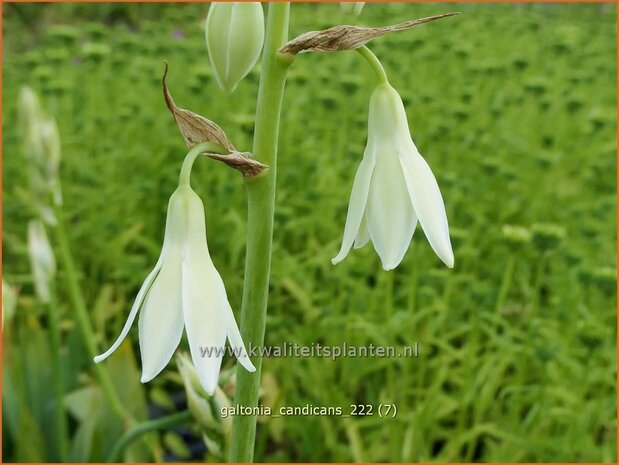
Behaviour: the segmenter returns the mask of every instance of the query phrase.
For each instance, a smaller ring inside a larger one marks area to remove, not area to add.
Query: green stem
[[[536,316],[536,312],[538,308],[540,302],[542,285],[544,279],[545,273],[546,263],[548,255],[546,252],[543,252],[539,258],[534,287],[534,293],[532,301],[530,313],[530,317]]]
[[[182,411],[184,412],[177,413],[164,417],[155,419],[141,423],[125,433],[117,442],[108,457],[108,462],[113,463],[118,463],[122,457],[122,453],[130,444],[143,435],[150,432],[167,428],[174,425],[189,421],[192,417],[192,414],[188,411]]]
[[[264,340],[271,257],[276,180],[277,151],[280,116],[287,69],[292,62],[290,57],[279,55],[277,50],[287,41],[290,3],[269,3],[265,45],[263,52],[262,68],[257,105],[253,153],[257,160],[267,164],[270,168],[257,177],[247,179],[248,205],[248,231],[244,287],[241,318],[241,332],[245,344],[257,347],[263,346]],[[230,462],[249,462],[253,460],[257,416],[234,416],[231,441]],[[249,373],[242,366],[238,365],[235,404],[250,407],[257,407],[262,358],[258,357],[253,362],[256,368],[256,373]]]
[[[511,285],[513,278],[515,268],[516,260],[516,256],[517,255],[513,254],[509,256],[507,264],[504,271],[495,306],[495,314],[499,314],[499,313],[503,308],[505,304]]]
[[[65,385],[61,362],[60,324],[59,311],[56,295],[56,290],[52,283],[50,283],[50,300],[46,305],[48,316],[49,327],[52,370],[52,374],[55,398],[54,411],[55,433],[60,457],[62,462],[66,462],[68,457],[68,419],[65,412],[64,405],[64,393]]]
[[[384,306],[385,312],[384,317],[388,324],[386,329],[387,335],[390,341],[395,342],[396,337],[392,329],[394,309],[393,297],[394,279],[394,273],[390,272],[383,272],[384,281],[384,293],[382,305]],[[396,396],[394,367],[396,360],[392,358],[387,366],[387,389],[389,402],[395,402]],[[390,447],[392,451],[396,451],[401,441],[401,437],[398,433],[396,422],[389,422],[390,435]]]
[[[366,46],[362,46],[354,50],[356,50],[362,57],[364,57],[371,67],[375,73],[378,79],[381,84],[389,84],[389,82],[385,71],[381,63],[374,53]]]
[[[206,142],[207,143],[202,143],[195,146],[188,152],[183,162],[179,178],[179,185],[190,185],[190,176],[192,167],[195,160],[199,155],[205,152],[218,153],[225,153],[222,147],[212,143]]]
[[[92,327],[80,287],[78,275],[72,256],[64,223],[63,211],[59,205],[54,205],[54,210],[57,220],[57,224],[55,228],[56,236],[60,252],[60,258],[64,268],[69,295],[76,318],[89,358],[93,359],[98,353],[96,343],[95,333]],[[95,364],[94,369],[104,395],[112,408],[118,415],[132,423],[133,419],[122,403],[107,371],[103,365]]]

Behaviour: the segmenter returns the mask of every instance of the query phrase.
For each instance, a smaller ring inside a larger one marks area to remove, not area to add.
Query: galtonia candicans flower
[[[431,246],[440,259],[450,268],[455,264],[449,236],[448,224],[443,200],[436,180],[428,164],[419,153],[410,135],[406,114],[400,95],[388,83],[380,83],[373,92],[370,100],[367,144],[363,158],[354,179],[341,250],[331,263],[337,264],[346,257],[351,247],[360,248],[371,239],[385,270],[391,270],[399,264],[408,248],[418,220]]]
[[[215,77],[221,89],[227,92],[232,92],[240,81],[248,74],[259,58],[264,40],[264,16],[262,6],[259,2],[232,2],[228,3],[212,3],[206,20],[205,31],[207,49]]]
[[[142,382],[149,382],[167,365],[180,342],[183,330],[186,329],[192,358],[200,381],[206,392],[213,394],[217,385],[225,344],[227,338],[239,362],[250,372],[256,371],[246,351],[226,294],[223,282],[210,257],[206,239],[204,208],[201,200],[188,184],[181,184],[171,197],[169,202],[163,248],[158,261],[140,289],[121,334],[109,350],[95,358],[96,363],[101,362],[114,352],[126,336],[139,311],[139,340],[142,363]]]

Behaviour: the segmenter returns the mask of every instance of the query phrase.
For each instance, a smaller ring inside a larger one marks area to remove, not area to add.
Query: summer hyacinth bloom
[[[440,259],[450,268],[455,264],[449,236],[448,224],[443,200],[436,180],[427,163],[419,153],[411,137],[404,107],[400,96],[395,89],[386,83],[380,83],[372,94],[369,107],[368,140],[363,159],[354,179],[341,250],[331,263],[337,264],[346,257],[351,247],[360,248],[371,239],[385,270],[391,270],[399,264],[408,248],[418,220],[431,246]]]
[[[201,200],[188,184],[181,184],[171,197],[169,203],[162,252],[154,268],[145,280],[137,296],[121,334],[109,350],[95,358],[96,363],[102,361],[114,352],[126,336],[139,310],[139,340],[142,363],[142,382],[149,382],[167,365],[180,342],[184,326],[187,332],[191,355],[202,386],[210,395],[214,392],[217,384],[225,343],[227,338],[239,362],[250,372],[254,372],[255,368],[249,359],[227,297],[223,281],[212,263],[207,246],[204,207]],[[207,353],[204,349],[213,349]]]

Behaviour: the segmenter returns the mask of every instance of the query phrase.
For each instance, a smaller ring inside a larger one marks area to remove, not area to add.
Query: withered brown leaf
[[[408,21],[390,26],[380,27],[375,28],[360,26],[345,25],[332,27],[321,31],[311,31],[303,34],[290,41],[279,49],[279,53],[291,54],[295,55],[301,52],[308,51],[334,52],[339,51],[356,49],[364,45],[371,40],[391,32],[405,30],[415,26],[451,16],[459,14],[459,12],[451,12],[447,13]]]

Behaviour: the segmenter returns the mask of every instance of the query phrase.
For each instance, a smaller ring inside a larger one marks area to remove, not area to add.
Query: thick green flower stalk
[[[255,347],[262,346],[264,341],[270,272],[276,183],[279,125],[287,70],[292,62],[292,58],[279,54],[278,49],[287,41],[290,4],[286,3],[269,3],[265,45],[263,52],[261,77],[258,94],[253,150],[256,159],[271,167],[261,175],[247,179],[248,205],[248,228],[247,249],[241,321],[241,330],[244,341]],[[251,462],[253,458],[256,429],[256,415],[234,417],[230,457],[230,462]],[[254,361],[257,369],[256,373],[246,373],[237,369],[237,385],[235,395],[235,404],[254,408],[258,403],[262,360],[258,356]]]

